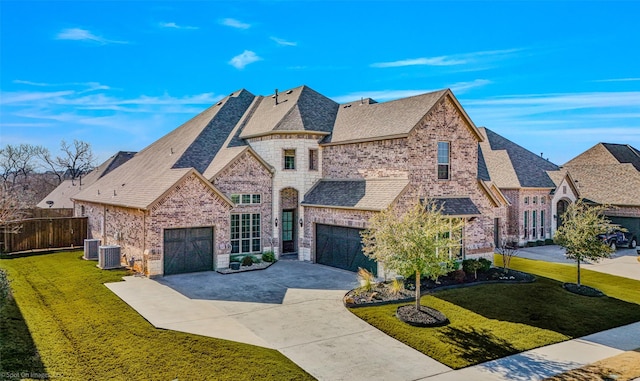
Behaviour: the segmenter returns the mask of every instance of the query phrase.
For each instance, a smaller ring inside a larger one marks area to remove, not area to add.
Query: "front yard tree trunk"
[[[581,277],[580,270],[580,260],[578,257],[577,264],[577,284],[579,288],[581,286],[580,275]]]
[[[421,293],[420,288],[421,290],[420,279],[420,272],[416,270],[415,278],[416,276],[415,282],[416,286],[415,295],[415,302],[416,310],[420,311],[420,299]]]

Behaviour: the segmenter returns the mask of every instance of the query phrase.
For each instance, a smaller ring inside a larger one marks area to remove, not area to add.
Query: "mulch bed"
[[[471,274],[466,274],[463,278],[460,273],[453,272],[447,275],[440,277],[437,282],[426,278],[421,278],[421,295],[430,293],[434,291],[447,289],[473,286],[482,284],[503,283],[530,283],[535,281],[535,276],[527,273],[511,270],[505,273],[503,268],[491,268],[487,271],[477,273],[477,279]],[[415,279],[405,279],[405,289],[399,293],[395,294],[389,291],[388,283],[379,283],[374,286],[371,291],[364,291],[357,289],[352,290],[347,293],[343,300],[346,307],[351,308],[407,302],[414,300],[415,294]]]
[[[396,314],[397,318],[410,325],[418,327],[435,327],[449,324],[448,318],[441,312],[435,309],[425,306],[420,306],[420,310],[416,309],[414,304],[397,307]]]
[[[578,286],[576,283],[564,283],[563,286],[564,289],[575,294],[591,297],[601,297],[606,295],[598,289],[583,285]]]

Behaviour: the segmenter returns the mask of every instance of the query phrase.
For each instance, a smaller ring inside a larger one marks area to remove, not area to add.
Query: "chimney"
[[[275,100],[275,105],[279,104],[278,103],[278,90],[276,87],[274,96]]]

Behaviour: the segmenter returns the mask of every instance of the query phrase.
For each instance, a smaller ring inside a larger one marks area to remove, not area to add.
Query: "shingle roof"
[[[239,90],[204,111],[144,149],[127,162],[78,194],[74,199],[86,201],[145,209],[161,196],[193,169],[205,171],[209,165],[222,146],[218,139],[224,142],[235,126],[221,123],[220,121],[237,122],[248,109],[254,98],[252,94],[245,90]],[[225,134],[219,133],[216,129],[222,130]]]
[[[277,102],[275,97],[259,97],[258,101],[252,111],[252,117],[248,119],[240,134],[240,138],[246,138],[284,131],[307,131],[329,134],[333,127],[338,107],[337,103],[306,86],[302,86],[278,93]]]
[[[447,89],[397,100],[380,103],[358,102],[353,102],[341,105],[338,111],[332,135],[325,141],[332,143],[354,141],[391,136],[408,134],[428,112],[448,91]]]
[[[37,208],[73,208],[73,202],[71,198],[87,187],[94,183],[102,177],[109,173],[123,164],[134,156],[136,152],[131,152],[119,151],[86,175],[74,180],[65,180],[49,194],[37,204]],[[50,200],[54,204],[47,204]]]
[[[491,179],[487,166],[482,150],[480,149],[480,145],[478,145],[478,171],[477,178],[480,180],[486,181],[490,181]]]
[[[600,204],[623,205],[630,206],[640,206],[640,173],[630,162],[625,164],[585,165],[573,165],[565,167],[577,183],[581,196],[594,201]]]
[[[622,205],[629,206],[640,206],[640,164],[640,158],[638,150],[629,145],[605,143],[599,143],[589,149],[568,162],[564,166],[572,177],[578,184],[581,196],[600,204]]]
[[[434,198],[433,201],[437,207],[442,207],[442,214],[449,216],[477,216],[481,214],[477,207],[470,198],[466,197],[452,197],[448,198]]]
[[[603,143],[603,145],[616,159],[620,163],[629,163],[633,165],[636,170],[640,171],[640,151],[629,145],[607,143]]]
[[[558,166],[501,136],[487,128],[480,128],[486,140],[480,143],[481,150],[486,163],[491,180],[500,188],[518,188],[522,187],[533,188],[554,188],[555,184],[546,171],[555,171],[560,170]]]
[[[336,207],[338,208],[343,207],[364,210],[382,210],[389,206],[401,193],[407,186],[409,182],[407,179],[369,179],[367,180],[320,180],[305,196],[302,205],[313,206]]]

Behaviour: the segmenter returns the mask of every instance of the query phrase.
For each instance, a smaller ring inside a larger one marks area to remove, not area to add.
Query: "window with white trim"
[[[295,153],[295,149],[285,149],[284,152],[284,163],[283,168],[286,170],[295,170],[296,168],[295,162],[296,160]]]
[[[544,210],[540,210],[540,236],[541,238],[545,238],[545,212]]]
[[[241,214],[231,214],[231,234],[230,238],[231,244],[231,254],[235,254],[254,253],[261,252],[261,215],[258,213],[245,213]]]
[[[231,201],[236,204],[260,204],[261,202],[261,194],[232,194],[231,197]]]
[[[528,233],[529,217],[529,213],[528,211],[524,211],[524,238],[527,239],[528,237]]]
[[[537,239],[537,213],[534,209],[532,212],[532,230],[534,240],[536,237]]]
[[[445,142],[441,141],[437,143],[437,175],[439,180],[450,180],[450,142]]]

